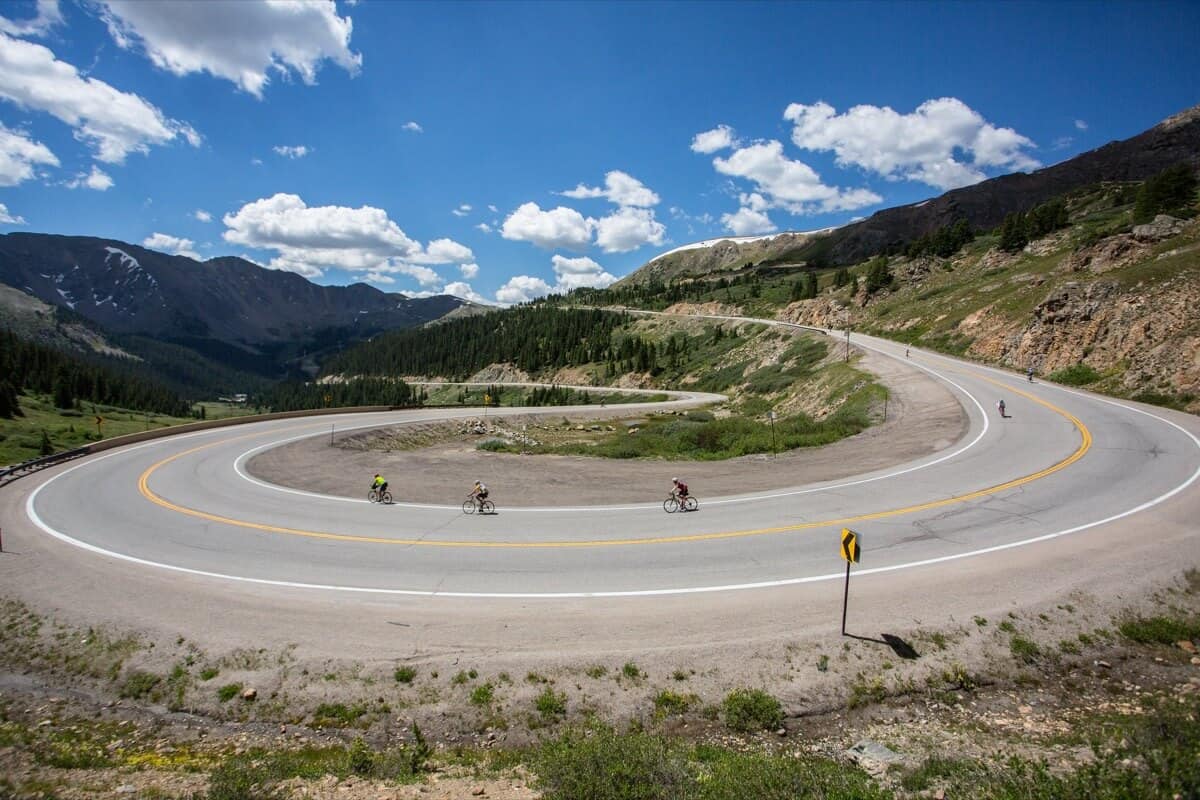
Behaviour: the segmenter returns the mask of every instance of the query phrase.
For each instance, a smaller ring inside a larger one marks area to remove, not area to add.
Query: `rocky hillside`
[[[848,311],[854,328],[1023,370],[1031,366],[1041,377],[1200,413],[1200,220],[1182,220],[1163,215],[1146,225],[1129,225],[1130,207],[1112,208],[1112,192],[1100,190],[1072,200],[1080,222],[1030,243],[1020,252],[1006,253],[996,247],[996,237],[982,237],[948,259],[896,257],[888,265],[894,280],[890,287],[869,295],[862,279],[841,290],[826,289],[818,298],[787,304],[779,316],[798,322],[841,327]]]
[[[823,267],[855,264],[879,253],[900,251],[910,242],[960,220],[966,220],[976,230],[991,230],[999,225],[1007,214],[1028,210],[1053,198],[1084,187],[1107,182],[1139,182],[1181,162],[1200,167],[1200,104],[1171,117],[1135,137],[1111,143],[1061,163],[1030,173],[1015,173],[951,191],[930,200],[881,211],[864,220],[825,232],[806,234],[784,234],[740,244],[734,240],[724,240],[711,246],[676,251],[657,257],[618,283],[617,287],[723,272],[752,265],[788,262]]]

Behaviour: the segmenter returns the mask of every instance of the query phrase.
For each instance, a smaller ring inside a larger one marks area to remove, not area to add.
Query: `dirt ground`
[[[658,501],[669,492],[671,477],[680,476],[698,498],[736,495],[839,479],[915,460],[951,447],[966,431],[967,417],[944,384],[925,374],[868,351],[858,363],[890,388],[886,420],[855,436],[824,447],[719,461],[622,460],[617,467],[608,459],[568,456],[495,453],[475,450],[475,442],[456,442],[399,452],[353,450],[330,445],[327,437],[317,436],[263,452],[248,461],[247,471],[263,480],[283,486],[337,496],[359,497],[376,472],[387,478],[396,502],[458,504],[476,478],[486,483],[498,507],[554,505],[571,496],[573,503],[592,504]],[[571,420],[617,419],[630,413],[618,406],[570,415]],[[506,423],[519,426],[526,417],[506,417]],[[544,418],[528,418],[529,422],[544,423]]]

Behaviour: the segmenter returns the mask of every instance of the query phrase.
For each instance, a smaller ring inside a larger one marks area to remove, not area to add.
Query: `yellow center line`
[[[839,527],[861,522],[889,518],[934,509],[978,499],[1034,482],[1066,468],[1083,457],[1092,445],[1092,434],[1079,419],[1065,410],[1023,391],[976,373],[971,373],[974,377],[1001,387],[1045,407],[1070,421],[1082,437],[1080,446],[1068,457],[1040,471],[969,493],[900,508],[839,518],[772,527],[701,534],[601,540],[560,540],[523,542],[467,540],[437,540],[364,536],[301,529],[246,521],[193,509],[173,503],[154,493],[148,486],[149,477],[161,467],[187,455],[221,444],[260,435],[256,433],[199,446],[176,454],[153,464],[141,474],[138,484],[140,493],[149,501],[161,507],[199,519],[265,532],[321,539],[363,543],[451,548],[582,548],[681,543],[740,538],[821,528]]]

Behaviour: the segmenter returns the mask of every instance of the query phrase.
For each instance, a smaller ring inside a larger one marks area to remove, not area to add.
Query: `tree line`
[[[321,367],[324,375],[387,376],[422,375],[464,380],[479,369],[494,363],[512,363],[530,374],[573,365],[606,360],[613,332],[628,323],[628,315],[601,310],[558,308],[545,305],[536,305],[459,319],[424,328],[392,332],[356,346],[329,360]]]
[[[426,393],[401,380],[386,378],[360,378],[342,382],[310,383],[290,381],[277,384],[255,399],[257,404],[279,412],[341,407],[370,406],[407,406],[420,405],[425,401]]]
[[[190,403],[160,383],[133,374],[133,370],[114,365],[101,365],[90,363],[83,358],[61,350],[21,339],[10,330],[4,329],[0,331],[0,418],[11,418],[23,414],[19,405],[19,395],[24,392],[50,395],[56,407],[68,409],[78,407],[81,401],[176,416],[190,415]]]

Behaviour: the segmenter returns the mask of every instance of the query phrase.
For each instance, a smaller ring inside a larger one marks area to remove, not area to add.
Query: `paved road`
[[[494,516],[463,515],[459,487],[446,487],[446,506],[372,505],[358,498],[329,497],[273,486],[249,476],[243,465],[254,453],[303,436],[329,436],[330,418],[265,422],[163,439],[101,455],[26,483],[24,511],[41,531],[88,550],[90,559],[123,559],[133,576],[179,576],[254,590],[340,593],[343,600],[361,595],[478,598],[605,598],[761,590],[840,577],[845,569],[836,547],[843,526],[859,531],[865,555],[860,573],[937,568],[949,576],[969,559],[974,572],[1003,564],[1015,548],[1043,548],[1051,539],[1115,528],[1140,513],[1186,499],[1181,516],[1196,508],[1200,453],[1193,417],[1111,401],[917,350],[906,360],[903,346],[854,334],[855,345],[876,349],[948,383],[970,418],[967,435],[946,450],[918,461],[826,484],[792,485],[785,473],[753,496],[703,497],[697,513],[667,515],[660,506],[614,500],[608,507],[501,508]],[[478,413],[416,410],[335,418],[337,430]],[[995,405],[1003,397],[1009,416],[1001,419]]]

